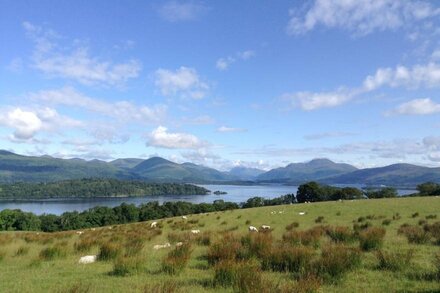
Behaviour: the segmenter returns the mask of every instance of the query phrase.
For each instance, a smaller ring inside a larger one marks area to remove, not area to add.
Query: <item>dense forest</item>
[[[44,183],[26,183],[22,182],[9,184],[0,184],[0,198],[7,199],[30,199],[53,198],[61,197],[65,198],[70,197],[105,197],[128,196],[132,197],[137,196],[166,195],[203,195],[209,193],[208,189],[190,184],[164,183],[147,183],[139,181],[126,181],[114,179],[79,179],[77,180],[68,180],[56,182]]]

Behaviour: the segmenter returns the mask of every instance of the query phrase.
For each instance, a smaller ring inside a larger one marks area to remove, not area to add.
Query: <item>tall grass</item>
[[[404,226],[399,228],[398,233],[398,234],[403,235],[406,237],[409,243],[420,244],[424,244],[430,241],[431,237],[431,235],[426,231],[420,227],[416,226]]]
[[[178,274],[183,271],[189,260],[192,252],[191,247],[189,243],[185,243],[182,246],[176,247],[171,251],[168,254],[162,261],[162,270],[167,273],[173,275]]]
[[[329,245],[322,248],[321,257],[312,264],[312,270],[317,276],[330,283],[335,283],[341,280],[346,273],[360,266],[361,262],[361,254],[359,250],[354,248],[348,247],[344,245]]]
[[[39,254],[39,258],[42,260],[53,260],[53,259],[66,257],[67,253],[66,249],[64,247],[56,246],[51,246],[53,247],[48,247],[41,250]]]
[[[263,270],[270,270],[280,272],[289,272],[293,273],[298,276],[304,274],[312,261],[313,257],[315,253],[313,249],[309,247],[303,246],[278,245],[272,248],[262,259],[262,264]]]
[[[353,232],[349,227],[343,226],[338,226],[334,227],[327,227],[326,229],[326,233],[330,238],[333,242],[339,243],[343,243],[352,242],[355,240],[355,236]]]
[[[322,227],[318,226],[304,231],[295,230],[289,231],[283,234],[282,238],[284,242],[288,243],[292,245],[303,245],[308,246],[319,247],[320,241],[320,239],[323,234],[324,230]]]
[[[360,248],[365,251],[369,251],[373,250],[378,249],[383,245],[383,241],[386,231],[384,228],[378,227],[370,227],[360,232],[359,235]]]
[[[140,259],[139,258],[127,257],[119,257],[115,262],[111,274],[117,276],[125,276],[134,274],[141,271],[142,267],[142,263]]]
[[[123,251],[123,247],[119,244],[109,242],[101,245],[100,248],[99,252],[97,256],[97,259],[101,261],[107,261],[116,259],[122,252]]]
[[[395,251],[397,252],[389,252],[380,250],[376,252],[376,256],[378,261],[378,268],[384,270],[396,271],[400,271],[410,266],[412,259],[414,255],[414,251],[410,249],[405,252]]]

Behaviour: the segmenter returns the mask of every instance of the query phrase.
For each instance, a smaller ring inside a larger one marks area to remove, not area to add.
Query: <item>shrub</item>
[[[401,219],[401,217],[399,213],[395,213],[394,215],[393,213],[393,220],[397,220]]]
[[[326,228],[326,232],[329,237],[330,237],[332,241],[337,242],[350,242],[354,241],[355,237],[355,236],[349,227],[343,226],[338,226],[334,227],[330,227]]]
[[[371,222],[366,222],[362,224],[357,224],[356,222],[353,226],[353,230],[354,230],[356,234],[358,234],[362,231],[367,229],[373,226]]]
[[[240,241],[235,237],[231,234],[225,234],[223,238],[219,241],[211,245],[208,250],[207,256],[208,264],[213,265],[221,261],[228,260],[234,260],[238,259],[243,258],[243,248]]]
[[[360,248],[365,251],[368,251],[380,248],[382,246],[384,237],[386,232],[384,228],[376,227],[371,227],[364,230],[359,233]]]
[[[228,287],[233,286],[235,292],[269,292],[262,279],[261,275],[261,271],[257,263],[253,262],[245,261],[240,261],[238,262],[230,260],[220,262],[215,266],[214,271],[214,278],[213,282],[214,286]]]
[[[128,241],[125,246],[126,252],[126,256],[134,256],[140,253],[142,250],[144,246],[144,242],[141,238],[137,237],[135,237]]]
[[[97,259],[101,261],[106,261],[115,259],[121,254],[122,248],[120,244],[109,243],[105,243],[100,246],[99,254],[98,252]]]
[[[418,225],[421,226],[422,226],[428,223],[426,220],[422,219],[421,218],[418,222]]]
[[[144,288],[143,292],[146,293],[174,293],[179,291],[178,288],[178,284],[174,281],[166,280],[168,281],[163,282],[163,283],[151,285],[152,284],[147,284]]]
[[[97,240],[94,238],[81,238],[79,241],[74,243],[74,250],[78,252],[86,252],[90,250],[93,246],[97,245]]]
[[[316,275],[320,277],[324,280],[331,283],[337,282],[343,277],[345,273],[359,266],[361,262],[361,255],[359,250],[352,248],[347,247],[343,245],[331,245],[323,248],[321,258],[314,262],[312,266],[312,270]]]
[[[246,259],[253,256],[258,257],[262,257],[266,253],[271,250],[272,243],[273,241],[271,233],[252,233],[242,237],[241,239],[241,243],[244,248],[246,252]]]
[[[41,250],[39,255],[40,259],[45,260],[52,260],[56,258],[61,258],[66,256],[66,254],[67,254],[65,249],[59,246],[52,246],[54,247],[49,247],[42,250]]]
[[[123,257],[125,258],[119,257],[116,261],[114,265],[113,270],[110,274],[117,276],[124,276],[131,275],[140,271],[141,269],[141,262],[139,259],[135,258],[129,258]]]
[[[358,223],[361,223],[365,221],[366,219],[366,218],[362,216],[363,217],[359,217],[357,220]]]
[[[209,232],[203,232],[201,233],[196,235],[195,239],[198,245],[209,246],[211,243],[211,233]]]
[[[289,224],[284,228],[288,231],[294,230],[292,229],[299,227],[299,223],[297,222],[292,222],[294,223]]]
[[[190,259],[191,251],[192,253],[190,244],[186,243],[181,246],[175,248],[171,251],[168,254],[162,261],[162,270],[167,273],[173,275],[180,273],[184,269]]]
[[[384,270],[396,271],[400,271],[409,266],[413,257],[413,250],[409,250],[405,252],[387,252],[379,250],[376,254],[376,256],[379,262],[378,268]]]
[[[247,225],[251,224],[251,221],[250,220],[246,220],[245,224]]]
[[[440,222],[436,222],[434,223],[428,226],[428,224],[424,226],[424,230],[430,234],[435,240],[436,244],[440,245]]]
[[[295,283],[291,282],[287,283],[280,287],[279,292],[282,293],[311,293],[318,292],[319,289],[321,285],[322,280],[312,274],[310,274],[304,277],[303,277],[296,282]]]
[[[323,223],[324,221],[324,217],[322,216],[320,216],[315,219],[315,223]]]
[[[417,212],[411,215],[413,216],[410,217],[415,218],[419,216],[419,213]]]
[[[320,239],[323,233],[323,228],[321,227],[315,227],[310,229],[302,231],[293,230],[286,233],[282,236],[283,241],[292,245],[303,245],[310,246],[319,247],[319,245]]]
[[[23,246],[22,246],[19,248],[18,249],[15,254],[15,256],[20,256],[28,254],[29,250],[29,247]]]
[[[341,214],[341,212],[339,210],[336,214],[336,216],[340,216]]]
[[[382,225],[387,226],[391,224],[391,220],[390,219],[386,219],[382,221]]]
[[[431,237],[429,233],[425,231],[421,228],[417,226],[403,226],[405,227],[400,227],[398,231],[398,234],[403,234],[407,239],[409,243],[419,244],[423,244],[429,242]]]
[[[227,221],[224,221],[219,224],[221,225],[227,225]]]
[[[310,263],[314,255],[314,250],[308,247],[302,246],[293,247],[285,245],[281,245],[273,248],[268,254],[263,257],[262,266],[264,270],[269,270],[281,272],[291,272],[297,274],[298,276],[303,274],[306,270]]]
[[[425,217],[428,221],[428,219],[436,219],[437,217],[437,215],[431,214],[432,215],[428,215]]]

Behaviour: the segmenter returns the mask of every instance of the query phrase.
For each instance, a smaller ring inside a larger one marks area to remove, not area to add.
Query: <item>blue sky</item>
[[[189,161],[225,170],[240,165],[265,169],[322,157],[363,167],[380,166],[398,162],[406,162],[429,166],[440,166],[440,26],[440,4],[436,1],[353,0],[275,1],[17,1],[1,0],[0,6],[0,148],[28,155],[49,155],[65,158],[77,157],[108,160],[124,157],[147,158],[156,154],[178,162]]]

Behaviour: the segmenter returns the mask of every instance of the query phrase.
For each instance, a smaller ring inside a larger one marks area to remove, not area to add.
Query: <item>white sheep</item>
[[[88,256],[84,256],[79,259],[78,263],[83,264],[87,264],[94,263],[96,261],[97,257],[96,255],[86,255]]]
[[[150,226],[150,228],[156,228],[157,226],[157,222],[152,222]]]
[[[182,216],[182,219],[186,220],[188,218],[186,216]]]
[[[194,234],[199,234],[200,232],[200,230],[196,229],[198,230],[191,230],[191,233]]]
[[[249,232],[258,232],[258,229],[257,228],[253,226],[249,226],[248,228]]]
[[[76,234],[81,235],[85,232],[82,231],[77,231]]]
[[[305,215],[307,213],[303,212],[299,212],[299,215]]]
[[[267,225],[263,225],[262,224],[261,229],[266,230],[270,230],[271,228],[271,227]]]
[[[158,250],[158,249],[167,248],[171,246],[171,245],[170,243],[166,243],[162,245],[158,244],[159,245],[154,245],[153,249]]]

